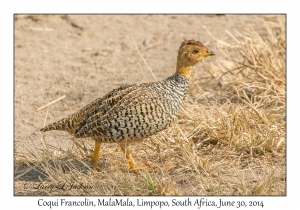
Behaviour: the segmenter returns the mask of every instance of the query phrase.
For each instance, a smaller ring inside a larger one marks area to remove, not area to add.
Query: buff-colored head
[[[206,57],[210,56],[215,55],[212,51],[206,48],[201,42],[192,40],[185,40],[181,45],[178,52],[177,61],[177,65],[176,72],[188,77],[190,76],[190,67],[194,66],[195,65]]]

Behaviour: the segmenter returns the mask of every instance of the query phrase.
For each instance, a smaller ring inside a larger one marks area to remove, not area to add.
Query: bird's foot
[[[136,173],[138,172],[137,167],[137,165],[133,162],[129,160],[125,161],[127,162],[127,166],[129,170],[130,171]]]
[[[92,166],[93,171],[97,172],[101,172],[101,169],[98,165],[98,161],[97,160],[93,160],[93,156],[91,155],[87,155],[86,157],[91,164]]]
[[[92,168],[95,172],[101,172],[101,168],[98,166],[98,162],[96,161],[91,160]]]
[[[142,170],[145,169],[145,165],[140,163],[137,163],[137,164],[129,160],[127,160],[127,166],[130,172],[137,173]]]

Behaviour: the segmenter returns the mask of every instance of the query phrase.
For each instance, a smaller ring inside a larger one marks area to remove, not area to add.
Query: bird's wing
[[[108,110],[115,106],[116,103],[120,100],[128,93],[135,89],[137,85],[125,85],[111,91],[104,96],[95,100],[89,104],[82,108],[82,109],[66,118],[66,119],[70,119],[73,123],[72,127],[76,129],[76,130],[81,127],[85,124],[88,118],[96,113],[100,113],[103,114]]]
[[[156,91],[152,88],[151,84],[143,84],[132,87],[128,90],[123,92],[121,97],[120,93],[108,98],[101,103],[104,104],[86,120],[84,125],[81,126],[75,133],[76,137],[100,136],[115,129],[129,127],[128,123],[136,122],[137,123],[143,123],[138,121],[142,120],[141,116],[144,116],[143,119],[148,117],[151,119],[161,117],[159,116],[153,116],[157,114],[157,113],[164,112],[164,108],[160,100]],[[153,121],[149,120],[150,125]]]

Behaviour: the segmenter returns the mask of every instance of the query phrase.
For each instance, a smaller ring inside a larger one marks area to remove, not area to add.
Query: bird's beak
[[[205,57],[212,56],[216,54],[212,51],[207,49],[206,51],[207,52],[202,55]]]

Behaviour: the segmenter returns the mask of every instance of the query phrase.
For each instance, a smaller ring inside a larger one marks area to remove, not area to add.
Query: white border
[[[171,13],[240,13],[287,13],[287,47],[288,51],[287,66],[287,101],[288,105],[287,110],[288,129],[287,142],[288,159],[287,182],[287,196],[279,197],[203,197],[211,200],[226,199],[236,201],[241,199],[245,201],[252,200],[262,200],[266,203],[264,209],[281,209],[285,207],[291,207],[291,209],[297,209],[299,205],[298,199],[299,185],[298,177],[299,167],[299,145],[300,139],[297,131],[299,130],[299,86],[299,74],[300,68],[298,63],[299,57],[299,13],[297,5],[290,1],[263,1],[259,0],[245,1],[228,1],[220,0],[204,1],[196,0],[174,2],[168,1],[164,2],[155,0],[149,1],[80,1],[80,5],[75,1],[59,1],[55,0],[47,1],[3,1],[0,3],[1,17],[1,31],[0,35],[1,51],[0,87],[1,95],[0,119],[1,139],[0,153],[1,169],[0,175],[1,179],[0,191],[1,197],[0,205],[4,207],[3,209],[12,209],[28,207],[32,209],[40,209],[37,203],[40,197],[14,197],[13,192],[13,88],[13,14],[16,13],[123,13],[158,13],[162,14]],[[169,200],[170,203],[173,197],[144,197],[144,199],[161,200]],[[52,200],[60,199],[64,197],[41,197],[41,199]],[[84,199],[84,197],[66,197],[66,199],[73,200]],[[92,197],[90,199],[97,200],[99,197]],[[129,197],[133,200],[137,197]],[[184,199],[188,197],[180,197]]]

